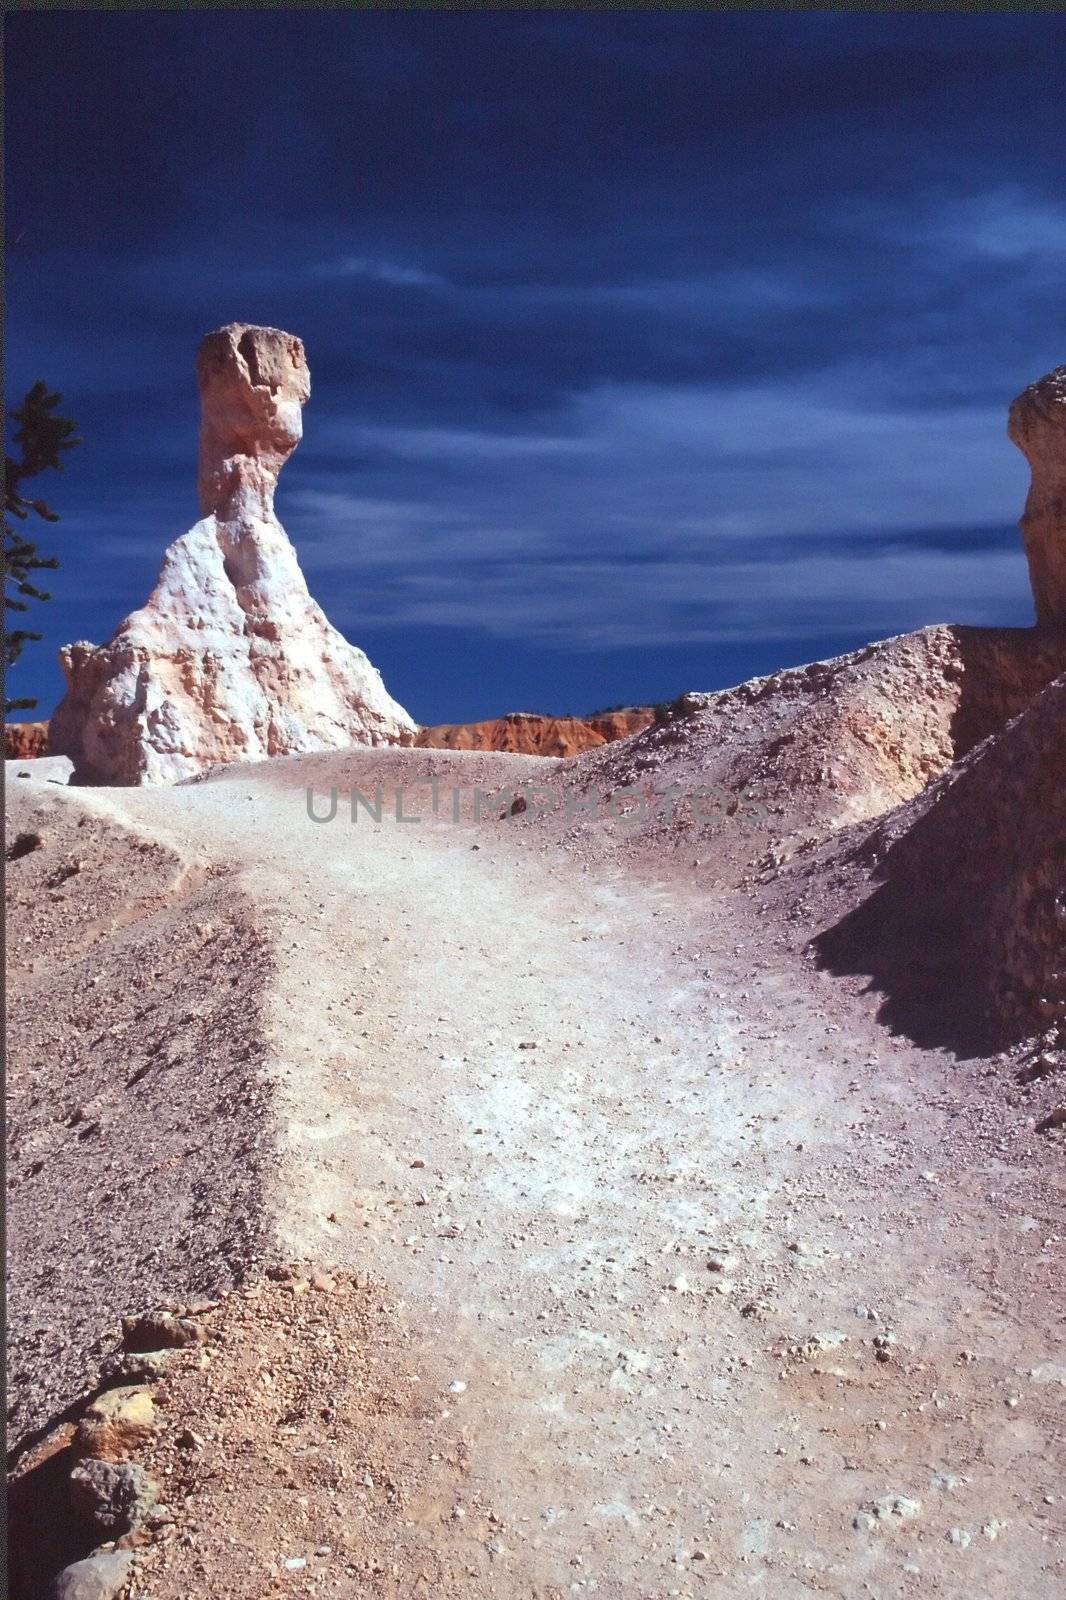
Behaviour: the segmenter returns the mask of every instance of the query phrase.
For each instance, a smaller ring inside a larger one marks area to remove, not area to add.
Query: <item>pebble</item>
[[[912,1520],[920,1515],[922,1507],[920,1501],[904,1495],[886,1495],[874,1502],[853,1519],[853,1526],[867,1528],[874,1526],[879,1521],[884,1521],[894,1518],[904,1521]]]

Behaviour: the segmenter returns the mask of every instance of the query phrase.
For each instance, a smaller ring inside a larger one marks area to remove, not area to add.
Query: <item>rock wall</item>
[[[1061,366],[1022,392],[1010,406],[1007,434],[1027,458],[1031,469],[1031,485],[1020,525],[1029,569],[1038,623],[1066,626],[1066,366]]]
[[[929,1032],[925,1042],[944,1043],[943,1020],[953,1023],[946,1036],[957,1047],[974,1050],[1005,1047],[1046,1030],[1066,1040],[1066,679],[1064,675],[1046,687],[1022,713],[980,743],[933,785],[883,821],[861,847],[879,886],[872,895],[815,941],[815,947],[833,970],[869,973],[888,997],[886,1022]]]

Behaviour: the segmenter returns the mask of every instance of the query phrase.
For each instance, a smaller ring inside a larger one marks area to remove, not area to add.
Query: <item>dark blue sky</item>
[[[42,376],[61,391],[86,440],[47,491],[63,521],[43,534],[64,562],[10,689],[54,704],[61,687],[54,650],[70,638],[102,639],[149,592],[164,546],[196,520],[194,351],[203,332],[232,319],[282,325],[305,339],[313,378],[303,444],[283,474],[277,507],[329,617],[381,667],[390,690],[422,721],[462,719],[518,708],[577,711],[719,685],[933,621],[1030,623],[1028,587],[1016,529],[1028,473],[1003,431],[1012,395],[1066,357],[1061,298],[1066,259],[1066,19],[1052,15],[82,12],[8,17],[8,397]]]

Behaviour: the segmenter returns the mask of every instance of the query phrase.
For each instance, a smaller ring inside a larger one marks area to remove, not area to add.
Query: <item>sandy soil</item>
[[[263,993],[248,997],[259,1021],[279,1158],[263,1164],[264,1205],[280,1256],[345,1268],[381,1284],[393,1341],[420,1380],[424,1459],[442,1464],[431,1491],[400,1466],[389,1560],[352,1571],[300,1505],[265,1498],[258,1527],[246,1502],[227,1527],[224,1498],[192,1543],[171,1542],[164,1571],[145,1562],[139,1592],[159,1600],[193,1591],[206,1594],[365,1593],[407,1594],[673,1596],[993,1596],[1007,1600],[1066,1593],[1060,1547],[1064,1384],[1055,1278],[1060,1159],[1001,1060],[962,1059],[887,1033],[861,980],[830,976],[803,953],[811,927],[788,921],[774,883],[727,889],[675,852],[634,864],[598,854],[592,829],[567,851],[525,825],[429,817],[424,777],[497,787],[554,764],[480,753],[393,751],[288,759],[168,790],[62,792],[63,806],[126,828],[209,871],[214,863],[272,953]],[[367,794],[384,783],[384,815],[311,821],[304,792],[355,783]],[[404,825],[388,814],[397,781],[422,821]],[[361,1460],[359,1417],[334,1448]]]

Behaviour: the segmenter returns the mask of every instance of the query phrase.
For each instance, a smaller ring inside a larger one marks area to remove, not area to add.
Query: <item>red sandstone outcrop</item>
[[[625,738],[642,731],[654,723],[657,715],[657,708],[653,706],[637,706],[633,707],[619,707],[609,711],[592,714],[586,719],[588,725],[608,743]]]
[[[1028,563],[1038,623],[1066,625],[1066,366],[1060,366],[1020,394],[1009,409],[1008,434],[1029,462],[1033,477],[1020,525]]]
[[[461,750],[484,750],[542,756],[569,757],[625,737],[646,727],[655,719],[653,707],[624,708],[585,719],[546,716],[528,713],[510,713],[498,718],[472,723],[439,725],[423,728],[415,743],[422,748],[443,748]]]
[[[274,513],[274,492],[280,470],[302,437],[302,408],[311,390],[302,341],[280,330],[233,323],[205,337],[196,359],[202,409],[198,481],[202,518],[167,550],[155,588],[145,605],[124,620],[105,646],[76,642],[59,652],[68,690],[51,721],[50,750],[73,759],[76,779],[123,784],[174,781],[222,763],[360,744],[412,744],[417,725],[391,698],[367,656],[338,634],[309,594],[293,548]]]

